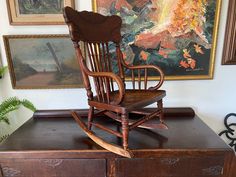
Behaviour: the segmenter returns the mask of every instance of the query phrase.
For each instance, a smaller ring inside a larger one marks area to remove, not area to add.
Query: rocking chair
[[[145,125],[145,122],[155,117],[159,117],[160,122],[155,127],[163,129],[167,129],[167,127],[163,121],[163,106],[162,99],[167,93],[163,90],[159,90],[164,80],[164,75],[161,69],[157,66],[152,65],[130,66],[124,61],[122,52],[120,48],[121,38],[121,27],[122,21],[120,17],[115,15],[111,16],[104,16],[97,13],[85,11],[79,12],[69,7],[64,7],[64,15],[65,21],[69,27],[70,36],[75,48],[77,57],[82,73],[84,85],[87,93],[89,109],[87,126],[76,112],[72,112],[72,115],[80,126],[91,139],[101,146],[110,151],[126,157],[132,157],[132,153],[128,148],[128,143],[129,131],[137,127],[144,128],[152,128]],[[114,145],[105,141],[101,138],[95,135],[91,130],[92,125],[123,139],[123,148],[117,145]],[[104,126],[100,123],[96,123],[92,120],[98,114],[103,114],[121,123],[121,131],[114,130]],[[149,70],[159,73],[160,78],[156,85],[148,88]],[[151,113],[143,110],[142,108],[154,103],[157,103],[157,109]],[[141,115],[143,116],[137,120],[129,120],[129,113]],[[132,89],[126,89],[125,81],[128,77],[132,83]],[[126,76],[124,70],[129,72],[129,76]],[[95,92],[90,88],[93,86],[95,87]],[[116,66],[111,62],[113,61],[117,62]],[[95,108],[99,112],[95,114]],[[79,46],[83,43],[82,47]],[[116,68],[116,74],[114,71]]]

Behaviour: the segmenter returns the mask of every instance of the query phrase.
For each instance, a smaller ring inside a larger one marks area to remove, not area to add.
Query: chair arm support
[[[99,78],[110,78],[116,82],[118,87],[119,94],[117,99],[111,102],[111,104],[117,105],[122,102],[123,98],[124,98],[125,92],[124,84],[119,76],[118,76],[111,72],[92,72],[91,71],[87,72],[88,75],[92,77]]]
[[[117,98],[115,99],[117,100],[112,101],[111,104],[117,105],[121,103],[123,99],[125,94],[125,90],[124,85],[120,77],[116,76],[114,73],[110,72],[91,72],[91,71],[87,73],[90,76],[96,78],[110,78],[116,82],[117,84],[119,93]]]
[[[118,53],[120,54],[121,62],[122,65],[127,68],[131,70],[142,69],[153,69],[159,72],[160,76],[160,80],[159,81],[155,86],[147,88],[149,89],[147,90],[156,90],[160,88],[164,81],[164,74],[160,67],[153,65],[145,65],[131,66],[127,65],[124,61],[122,53],[120,49],[118,49]]]
[[[78,58],[80,59],[78,60],[82,71],[89,76],[96,78],[100,78],[104,77],[106,78],[110,78],[116,82],[118,87],[119,94],[117,99],[110,103],[116,105],[117,105],[122,102],[123,99],[125,94],[125,89],[124,84],[119,76],[118,76],[111,72],[93,72],[91,71],[86,67],[85,60],[82,56],[80,48],[76,50]]]
[[[110,103],[116,105],[117,105],[122,102],[123,98],[124,98],[125,92],[124,84],[119,76],[118,76],[111,72],[94,72],[90,71],[83,63],[82,67],[84,72],[88,75],[95,78],[105,78],[103,77],[108,78],[110,78],[116,82],[118,87],[119,94],[117,99]]]
[[[159,72],[160,76],[160,80],[159,81],[155,86],[147,88],[149,89],[147,90],[156,90],[160,88],[164,81],[164,74],[160,67],[153,65],[147,65],[131,66],[126,65],[128,64],[123,64],[125,67],[131,70],[142,69],[153,69]]]

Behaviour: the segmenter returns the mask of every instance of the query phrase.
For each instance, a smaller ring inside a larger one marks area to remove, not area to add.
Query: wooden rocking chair
[[[120,32],[122,21],[119,16],[104,16],[97,13],[84,11],[79,12],[69,7],[64,7],[64,15],[65,21],[69,27],[70,36],[75,48],[78,61],[82,72],[84,85],[87,92],[89,109],[87,126],[85,125],[76,112],[72,112],[73,117],[88,136],[98,144],[108,150],[126,157],[132,157],[132,153],[128,148],[128,143],[129,131],[136,127],[151,128],[145,125],[145,122],[155,117],[159,117],[160,123],[156,127],[164,129],[168,129],[163,120],[163,108],[162,99],[167,93],[163,90],[158,90],[164,81],[164,75],[162,71],[159,67],[152,65],[130,66],[125,63],[120,47],[121,37],[121,32]],[[98,109],[98,114],[102,113],[111,118],[121,123],[121,132],[106,127],[100,123],[96,123],[92,120],[96,115],[93,110]],[[123,148],[117,145],[110,144],[97,136],[91,131],[92,125],[123,139]],[[157,84],[152,87],[147,87],[149,69],[159,73],[160,78]],[[129,77],[132,83],[133,89],[125,89],[125,81],[126,78],[124,68],[129,69],[130,73]],[[157,109],[152,112],[146,112],[141,108],[157,102]],[[111,62],[112,58],[112,51],[115,56],[115,61],[117,62],[118,74],[113,72],[114,67]],[[131,121],[129,118],[129,113],[143,115],[140,119]],[[96,90],[92,91],[91,87],[93,84]],[[81,42],[83,43],[83,48],[79,47]]]

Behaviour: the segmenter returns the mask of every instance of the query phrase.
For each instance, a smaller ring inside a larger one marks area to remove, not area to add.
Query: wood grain
[[[152,176],[159,177],[210,177],[233,177],[235,175],[231,161],[234,156],[233,150],[197,116],[191,117],[192,112],[190,108],[170,109],[165,109],[165,114],[172,117],[166,117],[166,122],[169,126],[169,130],[146,130],[138,128],[131,132],[129,143],[135,158],[130,159],[119,156],[106,150],[99,146],[87,137],[81,129],[79,129],[75,121],[65,110],[41,111],[36,112],[34,117],[28,121],[0,145],[0,164],[3,176],[18,174],[18,176],[37,177],[57,176],[62,177],[88,177],[98,176],[117,177],[127,177],[131,176],[140,177],[148,177]],[[93,127],[97,134],[104,139],[115,144],[122,145],[121,139],[113,136],[95,127]],[[94,117],[97,121],[101,121],[110,128],[115,130],[118,126],[110,119],[101,115]],[[86,117],[88,110],[77,110],[79,114],[84,113],[83,121],[87,119]],[[137,118],[131,115],[130,119],[134,120]],[[185,117],[187,112],[190,117]],[[158,120],[153,120],[153,123],[158,122]]]

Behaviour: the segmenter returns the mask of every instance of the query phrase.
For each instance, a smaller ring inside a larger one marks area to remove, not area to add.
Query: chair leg
[[[123,146],[124,150],[127,150],[128,148],[128,143],[129,129],[128,114],[122,114],[121,117],[122,128],[122,132],[123,138],[122,136],[123,142]]]
[[[163,108],[163,104],[162,99],[158,101],[157,104],[158,107],[161,111],[159,116],[161,124],[162,123],[164,122],[163,117],[164,119]]]
[[[93,120],[94,111],[94,107],[92,107],[90,106],[88,114],[88,125],[87,125],[89,130],[91,130],[92,124],[91,123]]]

